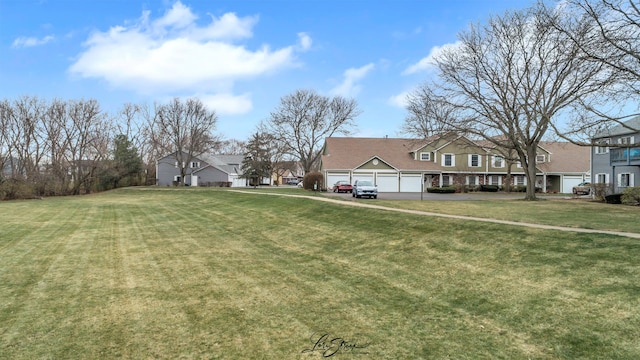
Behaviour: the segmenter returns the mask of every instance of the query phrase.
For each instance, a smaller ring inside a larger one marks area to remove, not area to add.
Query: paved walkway
[[[331,198],[323,196],[314,196],[274,193],[240,190],[229,190],[236,192],[258,195],[263,195],[282,196],[308,199],[333,203],[342,205],[360,207],[389,211],[393,211],[412,214],[419,215],[475,221],[501,224],[551,230],[566,231],[581,233],[593,233],[628,237],[640,239],[640,233],[635,233],[614,231],[568,227],[549,225],[519,222],[466,216],[445,214],[415,210],[391,208],[379,205],[365,203],[358,201],[346,201],[340,198]]]

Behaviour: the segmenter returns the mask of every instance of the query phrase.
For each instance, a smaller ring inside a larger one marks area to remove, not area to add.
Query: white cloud
[[[347,97],[354,97],[361,91],[361,86],[356,83],[366,76],[370,71],[374,69],[375,66],[372,62],[359,68],[353,68],[347,69],[344,73],[344,79],[342,83],[330,90],[330,94],[337,95]]]
[[[267,44],[253,50],[237,42],[253,37],[252,29],[259,19],[255,16],[239,17],[233,13],[226,13],[220,17],[210,16],[210,21],[205,24],[197,24],[198,17],[190,8],[177,1],[173,6],[157,19],[152,19],[150,12],[146,11],[135,21],[91,34],[84,44],[86,48],[68,70],[83,77],[103,79],[113,86],[153,95],[169,95],[186,91],[207,94],[216,94],[210,99],[227,97],[228,103],[221,101],[217,103],[232,112],[251,107],[248,95],[236,96],[231,95],[235,80],[251,78],[296,66],[295,54],[300,45],[296,44],[278,49],[271,49]],[[305,34],[298,34],[302,48],[311,45],[311,39]]]
[[[408,90],[399,94],[393,96],[388,99],[388,103],[393,106],[400,108],[406,108],[407,104],[407,97],[409,94]]]
[[[310,49],[312,44],[312,40],[309,36],[308,34],[304,33],[300,32],[302,33],[298,33],[299,40],[300,46],[302,50],[306,50]]]
[[[30,47],[43,45],[55,39],[54,36],[49,35],[42,38],[30,37],[19,37],[14,40],[11,46],[15,48]]]
[[[216,94],[197,94],[193,96],[198,98],[209,108],[215,110],[218,115],[236,115],[245,114],[252,110],[251,94],[248,93],[237,96],[229,93],[220,93]]]
[[[435,64],[434,59],[439,56],[444,52],[458,47],[462,44],[459,42],[454,42],[456,43],[451,43],[440,46],[436,46],[431,49],[428,55],[416,63],[410,66],[401,73],[404,75],[408,75],[423,71],[428,71],[434,68]]]

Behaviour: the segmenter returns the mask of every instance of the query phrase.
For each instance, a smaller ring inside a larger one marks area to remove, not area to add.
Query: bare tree
[[[560,5],[566,8],[563,13],[572,20],[554,24],[555,29],[561,32],[592,61],[609,67],[611,72],[618,73],[621,79],[619,86],[607,95],[604,109],[593,106],[586,106],[573,123],[573,131],[577,134],[584,133],[587,137],[605,127],[618,124],[625,126],[624,122],[627,118],[639,115],[638,108],[631,110],[629,106],[629,100],[640,95],[640,6],[637,1],[627,0],[571,0]],[[594,116],[611,120],[605,124],[582,121],[585,117]],[[586,30],[590,35],[585,37],[575,36],[576,29],[585,24],[589,24]],[[615,109],[624,109],[621,113]]]
[[[320,95],[312,90],[298,90],[281,98],[280,105],[270,114],[270,118],[262,124],[262,128],[285,146],[285,152],[299,160],[305,172],[309,172],[317,166],[320,158],[320,147],[325,138],[337,134],[348,135],[355,125],[353,120],[360,114],[356,101],[352,99],[349,100],[339,96],[331,98]]]
[[[95,181],[96,170],[102,166],[101,162],[106,159],[109,153],[110,137],[112,130],[108,117],[102,111],[98,102],[93,99],[88,100],[75,100],[69,102],[68,115],[68,121],[64,128],[67,146],[66,153],[66,162],[69,166],[72,177],[72,194],[79,195],[83,189],[86,194],[90,192]]]
[[[244,155],[247,151],[247,142],[235,139],[229,139],[227,140],[223,140],[219,142],[216,145],[214,150],[218,153],[222,154],[235,155]]]
[[[539,4],[527,10],[506,13],[502,16],[493,18],[484,26],[474,26],[459,35],[459,46],[445,51],[434,60],[440,79],[432,84],[437,101],[455,109],[455,116],[439,118],[438,128],[465,134],[473,138],[487,140],[498,148],[515,151],[525,170],[528,184],[525,200],[535,200],[536,154],[539,143],[551,130],[561,134],[561,115],[575,105],[585,105],[599,100],[598,95],[614,86],[618,77],[606,67],[586,58],[581,49],[554,28],[550,23],[565,21],[563,15]],[[588,31],[577,31],[572,35],[577,38],[588,36]]]
[[[175,98],[167,104],[157,105],[151,128],[153,139],[158,148],[167,153],[175,152],[177,163],[181,173],[180,182],[183,186],[187,167],[193,158],[211,149],[218,140],[213,132],[217,121],[217,116],[215,111],[207,109],[199,99],[191,98],[183,102],[180,98]]]

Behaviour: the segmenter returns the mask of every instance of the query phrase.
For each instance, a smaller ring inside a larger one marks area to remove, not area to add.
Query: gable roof
[[[411,154],[414,150],[421,147],[429,141],[422,139],[382,138],[364,138],[330,137],[325,139],[325,145],[321,159],[323,169],[354,169],[375,157],[377,157],[389,165],[399,170],[439,170],[440,168],[436,163],[424,161],[416,161]]]
[[[536,164],[537,168],[546,173],[585,173],[590,171],[590,147],[577,145],[569,142],[540,142],[539,146],[550,153],[550,162],[548,158],[544,163]]]
[[[601,131],[594,135],[594,139],[606,137],[637,133],[640,132],[640,116],[637,116],[627,121],[617,125],[609,129]]]
[[[321,160],[323,170],[335,170],[356,169],[372,159],[377,158],[399,171],[415,170],[440,172],[442,168],[439,164],[432,161],[414,160],[413,153],[430,143],[433,139],[374,138],[330,137],[325,139],[325,143]],[[536,164],[539,170],[546,173],[582,173],[589,172],[590,166],[590,148],[573,144],[568,142],[540,142],[539,147],[551,156],[543,163]],[[469,142],[486,149],[491,144],[464,138]]]

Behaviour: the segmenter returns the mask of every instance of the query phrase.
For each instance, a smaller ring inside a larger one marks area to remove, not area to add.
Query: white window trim
[[[440,186],[449,186],[453,185],[453,177],[450,175],[442,175],[442,185]],[[445,185],[445,178],[447,178],[448,182],[449,183]]]
[[[468,166],[471,167],[481,167],[482,165],[482,155],[478,154],[469,154],[468,157]],[[475,166],[472,165],[472,158],[475,156],[479,157],[478,158],[477,165]]]
[[[200,162],[194,161],[192,161],[191,164],[191,168],[199,168],[200,166]]]
[[[488,185],[496,185],[501,186],[502,184],[502,176],[498,175],[488,175],[488,180],[487,178]],[[498,180],[498,184],[491,183],[494,176],[496,176]]]
[[[546,160],[546,156],[543,154],[538,154],[540,155],[536,155],[536,163],[544,163]]]
[[[470,175],[466,176],[466,185],[479,185],[479,176],[475,175]],[[474,178],[475,179],[475,183],[473,184],[471,184],[470,180],[469,182],[470,178]]]
[[[623,136],[619,138],[618,139],[618,144],[623,144],[623,139],[629,139],[629,143],[626,144],[634,144],[634,136],[630,135],[631,136]]]
[[[621,173],[617,175],[617,183],[618,187],[634,187],[634,174],[632,173]],[[629,179],[629,184],[627,185],[622,185],[622,175],[628,175]]]
[[[604,139],[604,140],[596,144],[595,154],[604,154],[609,153],[609,149],[610,139]],[[602,146],[601,144],[606,144],[606,146]]]
[[[455,154],[449,153],[443,153],[442,156],[442,166],[445,167],[455,167]],[[447,155],[451,156],[451,165],[446,165],[445,159]]]
[[[420,155],[420,161],[431,161],[431,153],[429,152],[421,152]]]
[[[600,175],[604,175],[604,180],[606,180],[602,183],[600,184],[608,184],[609,182],[609,173],[597,173],[595,179],[596,181],[594,182],[599,183],[601,182],[598,182]]]
[[[514,178],[514,185],[519,186],[519,185],[524,186],[528,185],[527,184],[527,177],[524,175],[515,175]],[[518,179],[522,179],[522,184],[520,184],[518,183]]]
[[[497,155],[493,155],[492,158],[492,163],[491,163],[493,168],[504,168],[505,166],[505,161],[504,157]],[[500,164],[500,166],[496,166],[495,167],[497,158],[499,158],[501,159]]]

